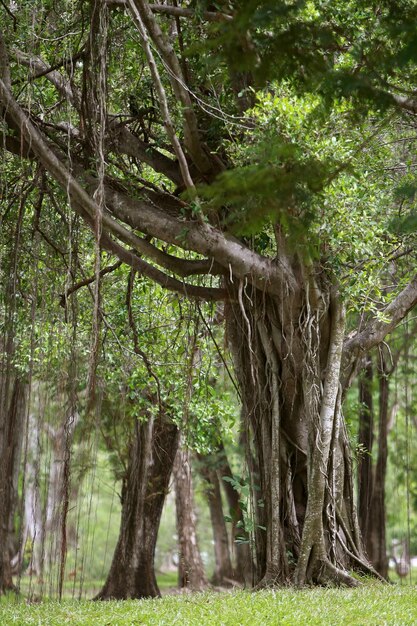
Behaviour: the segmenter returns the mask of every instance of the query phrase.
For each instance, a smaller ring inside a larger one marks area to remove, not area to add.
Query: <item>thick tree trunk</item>
[[[252,468],[257,583],[261,586],[294,582],[299,585],[332,581],[354,586],[356,581],[346,572],[352,568],[370,569],[363,551],[354,503],[350,450],[342,413],[340,376],[344,331],[344,315],[337,293],[321,279],[310,276],[308,280],[300,273],[300,291],[287,291],[279,301],[255,290],[245,293],[241,282],[234,291],[234,299],[227,311],[228,335],[234,357],[248,430],[253,440],[248,458]]]
[[[27,397],[27,385],[17,378],[11,387],[10,399],[3,383],[2,392],[6,395],[2,398],[0,420],[0,594],[15,587],[12,580],[11,559],[16,552],[17,547],[14,543],[14,516],[18,502],[17,486],[23,438]]]
[[[215,569],[211,581],[214,585],[221,586],[230,586],[233,582],[233,571],[230,554],[229,541],[224,514],[219,479],[210,457],[199,455],[199,471],[205,483],[205,491],[209,508],[213,534],[215,558]]]
[[[202,590],[208,586],[208,581],[205,573],[197,538],[196,525],[196,518],[194,510],[194,499],[189,455],[189,451],[181,446],[177,453],[174,468],[176,507],[177,530],[179,550],[178,577],[178,584],[180,588],[187,588],[193,590]]]
[[[96,599],[119,599],[156,597],[160,595],[155,576],[154,565],[155,550],[161,515],[178,446],[178,428],[167,418],[161,415],[154,419],[150,417],[146,423],[135,422],[135,434],[131,449],[130,460],[122,496],[122,511],[120,531],[110,570],[103,588]]]

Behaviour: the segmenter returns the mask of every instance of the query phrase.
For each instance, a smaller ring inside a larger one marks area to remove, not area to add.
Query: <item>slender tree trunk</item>
[[[388,436],[389,408],[389,388],[388,367],[385,358],[381,350],[378,371],[379,397],[379,420],[378,443],[378,454],[373,479],[372,492],[369,505],[369,522],[365,539],[365,544],[369,558],[375,568],[384,578],[388,578],[388,562],[386,546],[386,521],[385,498],[385,488],[388,452],[388,446],[387,442]]]
[[[67,518],[70,496],[70,468],[73,440],[75,429],[79,421],[79,415],[74,409],[69,411],[59,427],[53,428],[50,424],[44,425],[52,451],[49,467],[48,486],[42,536],[42,548],[41,569],[45,566],[48,572],[58,563],[63,576],[66,558],[67,546]]]
[[[250,442],[249,459],[255,458],[252,469],[255,548],[256,552],[256,580],[260,587],[291,582],[298,584],[335,582],[354,586],[356,582],[346,571],[352,568],[371,570],[363,551],[354,503],[353,482],[349,443],[341,409],[341,370],[344,333],[344,313],[337,292],[322,275],[313,275],[312,269],[295,265],[299,279],[299,291],[288,289],[279,300],[253,289],[244,291],[242,282],[228,286],[234,297],[227,310],[228,336],[234,358]]]
[[[235,555],[234,580],[249,586],[252,582],[253,567],[251,551],[248,543],[236,541],[236,538],[244,536],[243,521],[243,514],[240,502],[240,494],[229,481],[224,481],[223,478],[233,478],[233,476],[223,444],[221,444],[218,455],[219,456],[217,472],[225,493],[233,526],[233,531],[232,535],[233,543],[233,551]]]
[[[178,584],[180,588],[187,588],[193,590],[202,590],[208,586],[208,581],[206,577],[197,538],[196,525],[196,518],[194,510],[194,499],[189,454],[187,449],[181,446],[177,453],[174,469],[176,505],[177,530],[179,550],[178,577]]]
[[[1,404],[2,408],[0,418],[0,594],[15,587],[12,580],[11,559],[16,552],[17,544],[15,540],[14,518],[18,504],[18,478],[21,459],[21,453],[24,436],[24,431],[27,397],[27,385],[21,380],[16,378],[11,386],[10,401],[7,401],[7,393]]]
[[[22,541],[18,552],[14,558],[14,569],[21,573],[23,558],[27,542],[30,541],[31,545],[31,553],[30,562],[27,569],[27,573],[41,576],[43,563],[42,552],[44,530],[42,516],[41,497],[39,485],[40,474],[39,461],[39,427],[38,422],[35,416],[31,414],[28,420],[28,436],[27,455],[25,469],[24,518],[23,522],[22,537]]]
[[[379,354],[379,361],[377,371],[379,394],[378,448],[376,463],[373,467],[371,454],[372,449],[373,435],[372,429],[373,421],[372,386],[373,380],[371,359],[368,360],[365,372],[365,377],[360,380],[360,398],[361,404],[359,442],[365,448],[365,454],[361,456],[358,466],[358,506],[359,520],[365,548],[369,559],[376,571],[384,578],[388,578],[388,563],[386,547],[386,528],[385,489],[388,449],[389,395],[389,375],[394,370],[396,363],[389,367],[382,349]]]
[[[213,534],[215,558],[215,568],[211,582],[215,585],[222,586],[230,586],[233,582],[233,570],[231,560],[228,535],[225,521],[219,480],[215,469],[212,465],[212,458],[199,455],[199,471],[205,483],[205,491],[209,508]]]
[[[372,466],[373,430],[373,392],[372,388],[373,382],[373,374],[372,359],[368,355],[365,366],[359,379],[359,401],[360,405],[359,418],[359,432],[358,436],[359,454],[357,475],[358,477],[358,514],[359,524],[366,549],[368,546],[368,541],[369,519],[373,485]],[[368,550],[368,556],[372,559]]]
[[[96,599],[119,599],[156,597],[160,595],[155,576],[154,565],[155,550],[161,515],[178,446],[178,428],[166,417],[160,414],[156,419],[151,418],[145,423],[136,421],[128,471],[122,495],[122,511],[120,532],[109,573],[106,582]]]

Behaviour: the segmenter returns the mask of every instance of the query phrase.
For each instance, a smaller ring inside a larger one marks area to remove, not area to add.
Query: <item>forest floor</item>
[[[22,597],[10,596],[0,599],[0,625],[5,626],[60,626],[67,624],[74,626],[169,626],[173,625],[190,626],[301,626],[336,626],[340,625],[359,626],[415,626],[417,622],[417,590],[415,585],[385,585],[377,583],[368,583],[356,589],[319,588],[300,590],[285,589],[252,593],[248,591],[234,591],[226,593],[207,592],[195,594],[167,595],[157,600],[99,602],[70,600],[64,600],[60,603],[50,600],[30,603]]]

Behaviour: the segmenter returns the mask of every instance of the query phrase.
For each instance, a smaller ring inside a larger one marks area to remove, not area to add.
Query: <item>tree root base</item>
[[[316,577],[316,584],[330,586],[346,587],[355,588],[361,585],[361,583],[347,572],[337,567],[329,561],[325,560],[318,563],[315,569],[317,573]]]
[[[149,594],[119,594],[115,593],[111,594],[100,592],[92,598],[92,601],[103,601],[126,600],[130,600],[135,599],[133,600],[148,599],[157,599],[161,597],[160,592],[155,594],[147,593]]]
[[[253,587],[252,591],[256,592],[261,590],[278,588],[288,587],[291,582],[285,579],[281,575],[267,574]]]
[[[13,584],[9,584],[2,587],[0,587],[0,597],[12,593],[19,596],[21,595],[21,593],[17,586]]]

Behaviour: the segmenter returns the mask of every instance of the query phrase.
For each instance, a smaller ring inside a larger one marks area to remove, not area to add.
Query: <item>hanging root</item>
[[[355,543],[339,509],[336,512],[337,519],[351,546],[351,551],[348,547],[343,539],[340,532],[336,534],[346,554],[359,565],[362,570],[377,578],[382,582],[387,582],[387,580],[373,568],[372,564],[368,562],[362,553],[358,549]]]
[[[382,582],[387,582],[385,578],[374,569],[370,563],[365,560],[365,558],[358,556],[350,551],[347,547],[339,533],[337,533],[338,538],[343,548],[348,556],[353,560],[357,562],[361,569],[373,576],[377,578]]]

